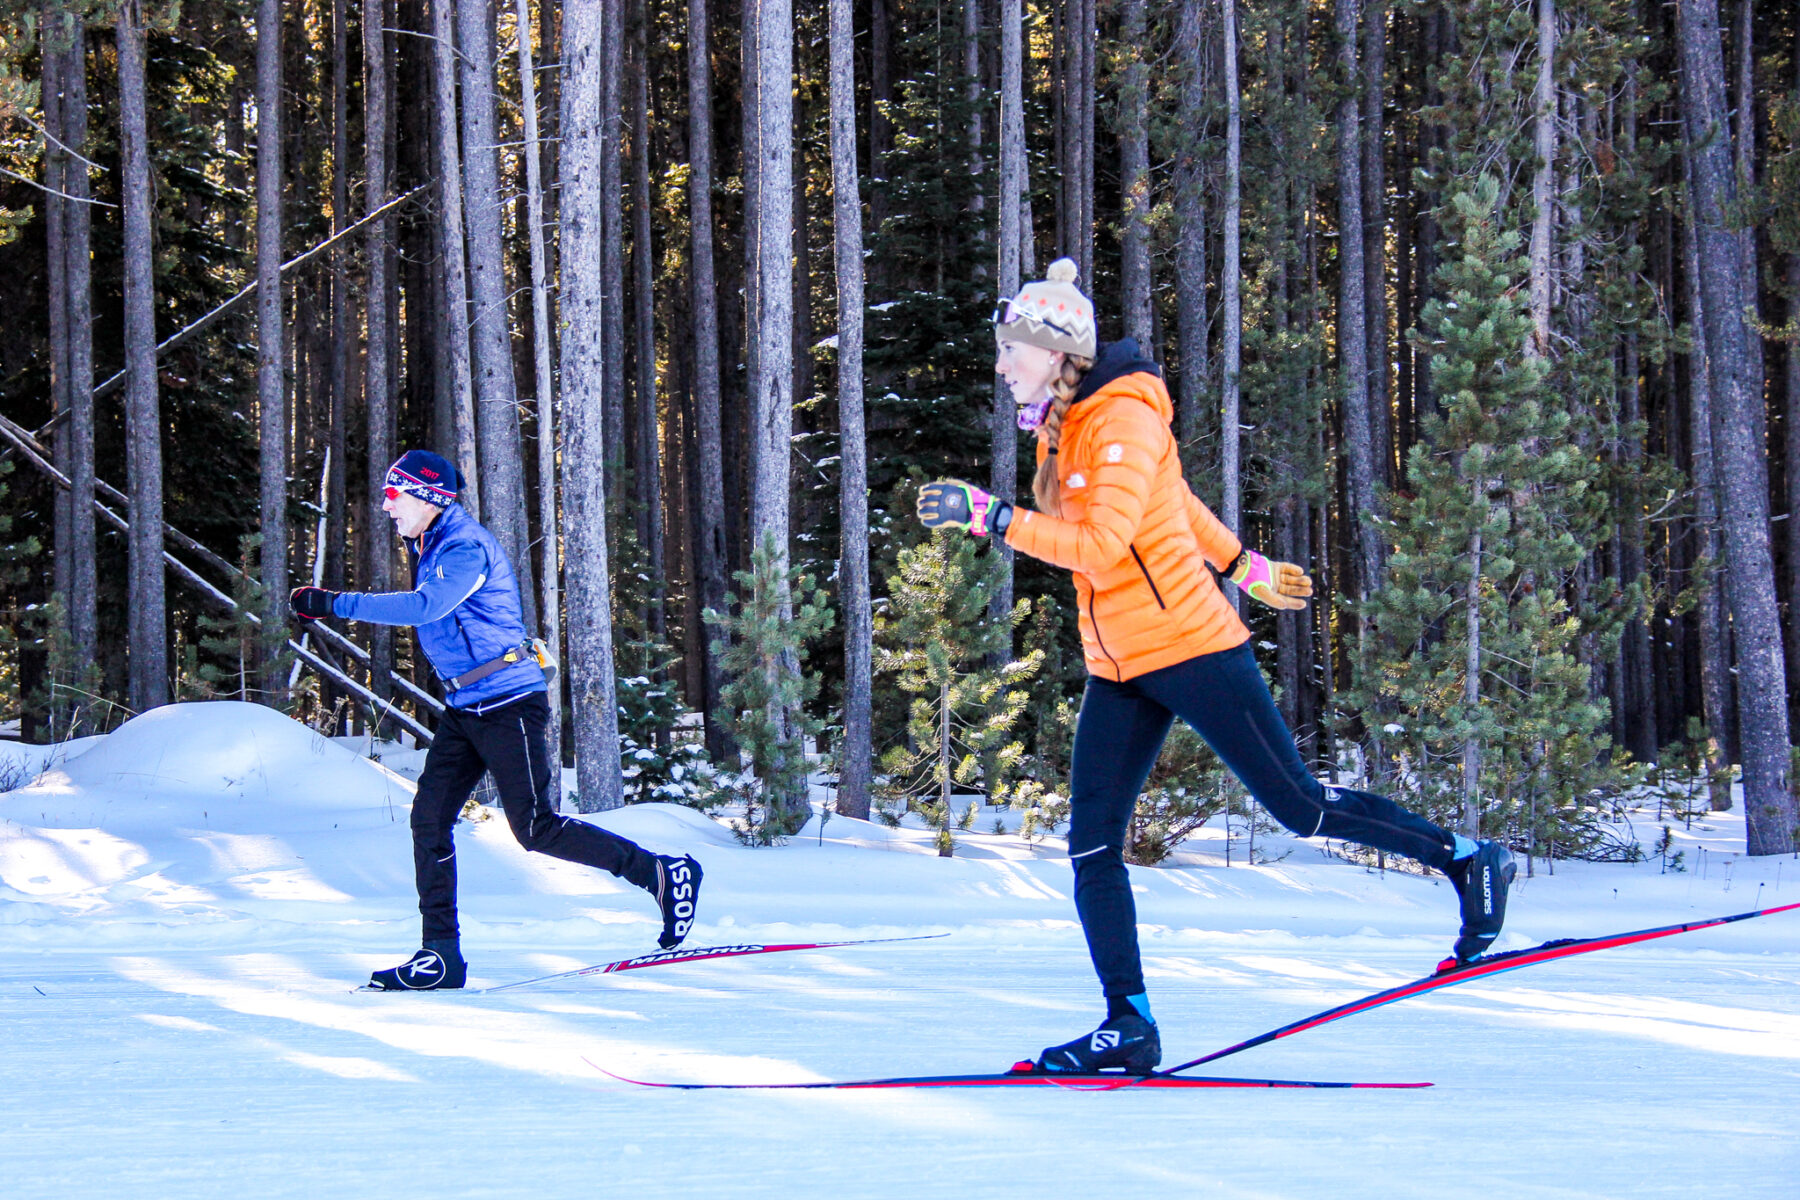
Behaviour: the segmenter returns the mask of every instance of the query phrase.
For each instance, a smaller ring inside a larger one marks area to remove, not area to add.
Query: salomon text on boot
[[[1466,963],[1484,953],[1496,939],[1503,926],[1509,888],[1517,871],[1509,849],[1497,841],[1485,840],[1478,842],[1474,853],[1453,861],[1445,870],[1460,898],[1461,926],[1454,950],[1456,964]]]

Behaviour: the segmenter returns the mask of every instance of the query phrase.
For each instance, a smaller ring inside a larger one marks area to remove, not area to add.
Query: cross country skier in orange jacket
[[[1161,1060],[1160,1040],[1145,991],[1136,933],[1136,911],[1121,851],[1133,807],[1175,716],[1189,722],[1276,820],[1301,837],[1326,836],[1407,855],[1447,874],[1460,896],[1462,922],[1454,953],[1462,961],[1483,953],[1500,931],[1514,865],[1505,846],[1452,833],[1376,794],[1323,784],[1308,772],[1254,659],[1247,628],[1222,593],[1215,571],[1265,606],[1299,610],[1313,592],[1310,578],[1295,564],[1273,562],[1243,545],[1186,486],[1171,428],[1172,405],[1158,370],[1130,339],[1098,345],[1093,304],[1075,285],[1076,264],[1063,258],[996,311],[997,365],[1020,407],[1019,424],[1037,433],[1036,512],[957,480],[935,482],[921,490],[918,515],[927,526],[1001,535],[1010,547],[1073,572],[1088,679],[1074,742],[1069,843],[1078,912],[1107,1003],[1107,1018],[1094,1032],[1042,1052],[1035,1065],[1041,1071],[1149,1073]]]

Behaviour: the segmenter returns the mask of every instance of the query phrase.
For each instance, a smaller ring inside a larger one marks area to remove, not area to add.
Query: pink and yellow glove
[[[1262,604],[1280,610],[1298,610],[1306,607],[1306,601],[1313,593],[1312,580],[1300,567],[1290,563],[1273,561],[1246,547],[1226,570],[1227,577],[1245,593]]]
[[[930,482],[921,488],[917,502],[917,514],[922,523],[931,529],[958,528],[973,536],[984,536],[990,532],[1003,535],[1010,521],[1013,506],[974,486],[958,480]]]

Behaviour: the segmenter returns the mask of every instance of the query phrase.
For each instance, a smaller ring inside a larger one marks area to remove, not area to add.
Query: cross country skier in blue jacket
[[[412,449],[388,468],[383,506],[406,544],[412,569],[413,590],[382,594],[337,592],[310,586],[294,589],[289,600],[296,615],[309,621],[331,616],[380,624],[416,627],[419,647],[446,688],[446,707],[419,779],[411,817],[416,878],[423,924],[422,947],[408,962],[372,974],[370,987],[380,990],[423,990],[464,987],[468,969],[459,945],[453,825],[483,772],[493,773],[510,827],[524,848],[609,871],[653,894],[664,921],[658,945],[668,950],[685,939],[695,915],[702,870],[691,856],[659,856],[594,825],[555,812],[560,772],[547,747],[547,681],[524,628],[516,573],[494,536],[456,502],[459,480],[455,467],[435,453]]]

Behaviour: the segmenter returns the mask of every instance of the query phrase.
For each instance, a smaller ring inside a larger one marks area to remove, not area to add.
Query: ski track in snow
[[[1057,838],[1033,847],[1010,835],[963,833],[957,858],[937,859],[927,833],[833,818],[776,849],[748,850],[706,815],[656,804],[591,818],[658,851],[692,851],[707,868],[695,946],[951,933],[939,940],[677,964],[489,994],[358,995],[349,989],[417,945],[407,813],[416,754],[374,764],[264,708],[212,703],[158,709],[109,736],[57,749],[0,745],[29,781],[0,800],[0,1197],[681,1197],[1431,1197],[1472,1190],[1516,1197],[1791,1197],[1800,1163],[1800,914],[1786,914],[1495,976],[1352,1017],[1227,1059],[1222,1074],[1437,1083],[1425,1092],[677,1092],[616,1084],[585,1063],[662,1081],[779,1082],[994,1070],[1091,1026],[1101,1012]],[[1429,971],[1455,932],[1448,883],[1350,865],[1301,840],[1258,836],[1273,862],[1250,868],[1209,828],[1167,869],[1134,871],[1146,972],[1171,1063]],[[614,878],[522,852],[498,818],[458,827],[465,946],[474,988],[649,952],[657,930],[646,898]],[[1742,818],[1728,812],[1673,831],[1689,869],[1563,863],[1517,885],[1501,949],[1735,912],[1800,899],[1800,861],[1742,859]]]

